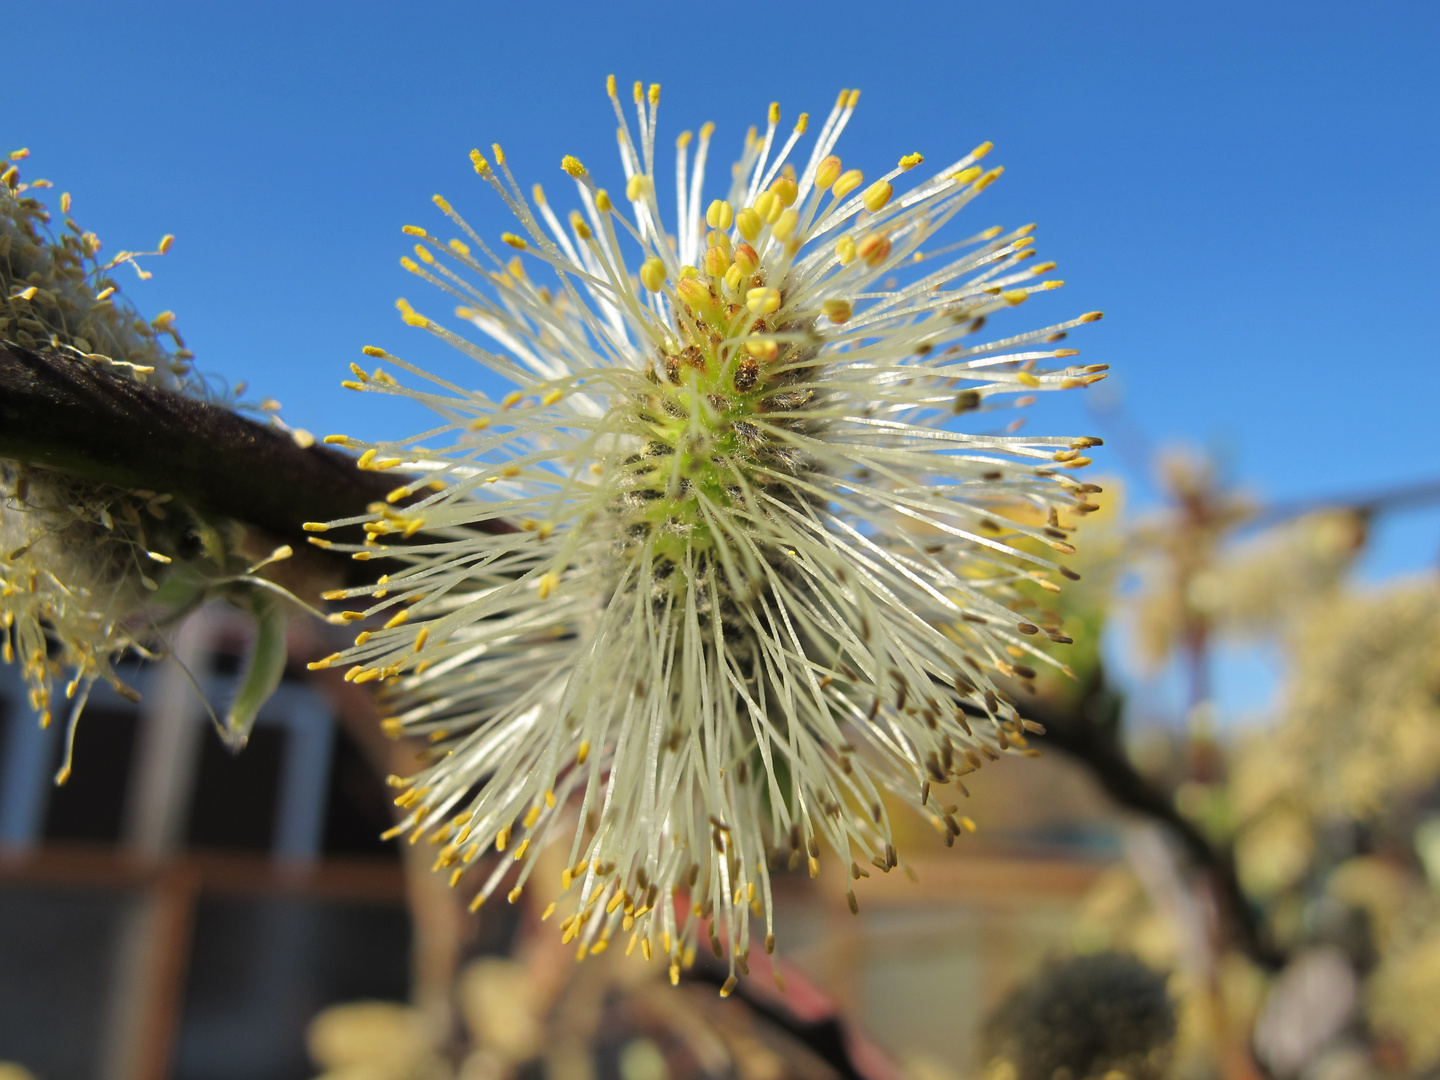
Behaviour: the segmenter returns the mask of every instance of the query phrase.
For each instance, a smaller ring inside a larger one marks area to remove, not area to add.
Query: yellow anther
[[[1056,263],[1052,261],[1048,261],[1034,266],[1030,269],[1030,273],[1037,276],[1042,274],[1047,273],[1056,268]]]
[[[1026,290],[1007,290],[1000,294],[1001,298],[1012,305],[1018,305],[1028,299],[1030,293]]]
[[[618,96],[617,92],[616,77],[612,74],[606,76],[606,87],[607,95],[614,100]]]
[[[767,191],[758,196],[754,205],[755,212],[768,224],[773,224],[777,219],[784,208],[784,204],[773,191]]]
[[[780,108],[778,102],[772,102],[769,107],[767,117],[768,123],[773,124],[778,124],[780,117]]]
[[[598,212],[603,213],[607,213],[613,210],[613,204],[606,189],[598,189],[595,195],[595,205]]]
[[[923,162],[923,155],[917,152],[906,155],[899,160],[898,165],[902,170],[908,171]]]
[[[382,674],[379,668],[371,668],[360,672],[354,677],[352,681],[358,684],[379,679]]]
[[[729,253],[724,249],[718,246],[711,246],[705,253],[702,260],[702,265],[706,274],[712,277],[723,277],[731,265],[731,259]]]
[[[643,93],[644,89],[641,81],[638,80],[634,82],[632,91],[634,103],[638,105],[643,102]]]
[[[648,89],[648,98],[651,106],[658,106],[660,99],[660,94],[661,88],[659,83],[652,83]]]
[[[432,195],[432,202],[443,212],[447,214],[453,213],[453,208],[445,198],[438,194]]]
[[[556,797],[553,790],[547,790],[544,797],[547,808],[553,809],[556,804]]]
[[[857,249],[857,253],[869,266],[874,267],[880,264],[889,256],[891,249],[891,242],[887,236],[880,234],[871,234],[861,241]]]
[[[307,670],[320,670],[332,666],[341,659],[341,653],[334,653],[324,658],[307,664]]]
[[[403,225],[402,232],[408,235],[424,238],[427,235],[426,230],[421,227],[412,225]]]
[[[573,178],[579,179],[587,175],[587,171],[581,162],[571,155],[565,155],[562,159],[561,166],[563,170]]]
[[[492,143],[492,151],[495,157],[497,164],[503,166],[506,160],[504,152],[499,143]]]
[[[417,256],[423,263],[429,264],[433,264],[435,260],[429,249],[422,245],[417,244],[414,249]]]
[[[836,241],[836,252],[841,266],[847,266],[854,262],[857,256],[857,247],[852,237],[842,236]]]
[[[469,156],[476,173],[482,176],[488,176],[491,172],[491,167],[489,163],[478,149],[472,149]]]
[[[407,256],[402,256],[399,261],[401,266],[410,273],[421,274],[420,266],[412,259]]]
[[[1031,388],[1038,388],[1041,384],[1039,379],[1031,373],[1022,371],[1017,373],[1016,377],[1019,382],[1024,385]]]
[[[710,139],[713,134],[716,125],[712,121],[708,121],[702,125],[700,132],[700,139],[705,140]]]
[[[864,176],[862,170],[853,169],[845,172],[834,181],[832,190],[835,198],[839,199],[844,197],[857,188],[863,183]]]
[[[587,222],[578,210],[572,210],[569,215],[569,223],[579,239],[584,240],[589,240],[592,236],[592,232]]]
[[[725,288],[731,292],[737,291],[741,283],[743,276],[738,266],[733,265],[725,272],[724,279]]]
[[[370,639],[372,635],[370,631],[363,631],[355,637],[354,642],[355,646],[362,646]]]
[[[307,532],[316,533],[325,532],[329,530],[330,526],[326,523],[314,522],[306,522],[302,524],[302,529]]]
[[[507,901],[513,905],[519,900],[523,892],[523,886],[518,885],[507,894]]]
[[[807,859],[807,865],[809,876],[813,879],[818,877],[820,870],[820,866],[818,858],[812,856]]]
[[[993,148],[993,143],[989,141],[985,141],[973,149],[970,156],[975,160],[979,160],[986,156]]]
[[[1051,290],[1064,286],[1064,280],[1050,280],[1041,283],[1035,287],[1038,290]]]
[[[705,219],[708,227],[713,229],[728,230],[732,225],[734,218],[733,208],[728,201],[716,199],[707,208]]]
[[[587,741],[582,741],[579,746],[577,751],[576,760],[577,765],[583,766],[588,758],[590,750],[590,743]]]
[[[801,113],[798,118],[795,128],[795,133],[804,135],[808,127],[809,113]]]
[[[756,210],[750,207],[745,207],[738,212],[735,217],[735,223],[739,231],[747,242],[753,242],[759,235],[763,227],[763,220]]]
[[[676,141],[677,149],[687,149],[693,138],[693,133],[688,130],[681,132]]]
[[[748,277],[758,269],[760,260],[757,251],[747,243],[740,243],[734,251],[734,266],[741,276]]]
[[[974,187],[977,192],[982,191],[996,180],[1004,171],[1003,166],[992,169],[985,173],[975,181]]]
[[[821,306],[823,312],[830,321],[838,325],[846,322],[852,317],[852,306],[850,301],[837,299],[823,301]]]
[[[793,208],[783,210],[775,222],[772,231],[774,236],[781,241],[789,240],[794,234],[799,224],[799,212]]]
[[[1079,322],[1084,323],[1088,323],[1100,320],[1103,316],[1103,312],[1097,311],[1093,311],[1079,316]]]
[[[535,825],[539,818],[542,811],[540,805],[533,805],[527,812],[523,820],[523,827],[530,830]]]
[[[501,238],[504,243],[518,250],[525,250],[528,246],[527,242],[521,237],[509,232],[503,232]]]
[[[468,256],[472,253],[468,245],[456,238],[453,238],[447,242],[447,246],[453,251],[463,256]]]
[[[558,572],[550,571],[540,577],[539,582],[539,598],[542,600],[547,599],[558,587],[560,583],[560,576]]]
[[[779,291],[774,288],[761,287],[748,290],[746,297],[746,303],[749,310],[753,313],[771,314],[780,307],[781,299]]]
[[[642,174],[637,173],[630,177],[626,185],[626,198],[632,202],[643,200],[649,188],[648,178]]]
[[[858,104],[861,92],[858,88],[850,90],[846,106],[853,110]]]
[[[665,266],[661,258],[652,256],[643,263],[640,269],[639,275],[642,285],[651,292],[659,292],[663,286],[667,276]]]
[[[837,156],[831,155],[823,159],[817,168],[815,184],[817,190],[824,191],[830,188],[841,175],[842,167],[841,159]]]
[[[748,340],[745,345],[745,351],[751,356],[766,362],[773,361],[778,354],[778,345],[775,341],[767,339]]]
[[[411,612],[407,609],[397,613],[384,624],[384,629],[393,629],[407,622]]]
[[[96,295],[96,301],[106,301],[117,290],[113,287],[107,287]]]
[[[357,462],[357,468],[363,469],[369,469],[377,454],[377,450],[372,448],[365,451],[360,457]]]
[[[157,247],[158,252],[162,255],[168,253],[173,243],[175,238],[173,234],[165,234],[161,239]],[[68,203],[68,194],[62,197]]]
[[[862,202],[866,209],[873,213],[877,212],[885,207],[893,196],[893,188],[891,184],[885,181],[878,181],[865,190],[862,196]]]
[[[791,207],[798,196],[798,184],[791,176],[781,175],[771,185],[770,190],[781,202],[784,207]]]
[[[557,403],[564,397],[564,391],[560,389],[555,389],[542,396],[541,400],[541,404],[548,407]]]

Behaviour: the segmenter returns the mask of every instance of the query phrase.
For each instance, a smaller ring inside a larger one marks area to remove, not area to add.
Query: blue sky
[[[863,88],[861,107],[839,148],[846,162],[873,172],[913,149],[939,160],[990,138],[1007,173],[973,209],[979,224],[1038,221],[1041,255],[1057,260],[1068,287],[1032,302],[1054,320],[1097,307],[1108,315],[1077,344],[1118,373],[1108,386],[1132,423],[1156,444],[1181,440],[1222,451],[1231,477],[1265,497],[1285,499],[1375,488],[1440,475],[1434,436],[1440,377],[1434,322],[1440,283],[1436,176],[1440,176],[1440,7],[1432,3],[1212,2],[843,3],[759,6],[423,3],[37,4],[0,0],[0,29],[32,47],[8,49],[0,148],[31,147],[30,170],[74,193],[75,215],[113,248],[149,245],[167,231],[179,238],[151,281],[128,289],[145,312],[173,309],[202,366],[281,400],[288,420],[316,431],[398,436],[424,421],[383,400],[338,388],[361,345],[378,344],[461,377],[468,363],[400,324],[392,305],[398,294],[437,314],[449,309],[399,268],[402,223],[437,224],[428,196],[441,190],[487,235],[508,227],[502,206],[469,169],[467,150],[499,140],[520,177],[563,192],[557,161],[566,152],[618,177],[604,75],[662,83],[662,141],[713,118],[719,151],[735,147],[770,102],[823,115],[842,85]],[[1384,523],[1370,569],[1375,576],[1432,564],[1440,551],[1440,510]],[[1032,425],[1118,436],[1071,394],[1034,411]],[[1120,438],[1102,467],[1125,472]],[[1136,503],[1148,500],[1143,477],[1131,475]]]

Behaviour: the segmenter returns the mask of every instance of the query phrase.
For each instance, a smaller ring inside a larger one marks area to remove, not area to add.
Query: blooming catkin
[[[50,724],[54,680],[64,678],[70,723],[58,781],[67,778],[76,724],[94,679],[103,679],[128,698],[137,696],[116,674],[114,660],[156,637],[143,612],[192,532],[195,523],[163,493],[128,490],[0,457],[0,657],[20,664],[32,707],[43,725]],[[164,236],[154,252],[121,252],[102,260],[100,239],[74,222],[68,192],[57,201],[65,229],[51,229],[52,211],[38,195],[53,186],[45,179],[26,182],[19,171],[29,152],[18,149],[0,161],[0,338],[26,348],[51,350],[119,377],[202,396],[204,384],[193,375],[188,352],[168,311],[147,322],[126,299],[113,275],[126,263],[143,279],[150,277],[137,260],[167,252],[174,237]]]
[[[1072,476],[1097,440],[1020,435],[999,411],[1017,395],[1086,385],[1105,369],[1065,364],[1077,352],[1054,344],[1098,312],[1028,331],[984,336],[986,321],[1059,284],[1033,256],[1031,229],[964,231],[951,223],[1002,171],[981,167],[988,143],[933,171],[912,153],[871,183],[832,154],[860,95],[843,91],[803,162],[792,156],[809,118],[783,135],[775,105],[763,134],[751,130],[724,199],[702,194],[713,125],[677,140],[674,225],[664,225],[654,163],[659,88],[636,85],[633,128],[611,82],[623,174],[612,194],[574,157],[562,161],[578,200],[564,221],[537,186],[527,199],[498,147],[471,160],[518,220],[497,247],[476,233],[444,197],[434,197],[456,238],[407,225],[417,244],[403,266],[459,303],[455,314],[489,340],[477,344],[399,302],[405,323],[426,329],[513,385],[497,399],[442,379],[375,347],[349,388],[413,398],[438,414],[438,425],[417,438],[384,444],[331,436],[361,451],[361,467],[398,470],[389,504],[361,517],[306,526],[315,532],[363,527],[364,540],[313,539],[361,559],[394,554],[403,569],[332,598],[368,598],[349,618],[375,620],[350,649],[327,659],[356,682],[383,680],[393,711],[386,730],[430,739],[428,765],[396,784],[411,840],[429,835],[454,883],[488,851],[473,907],[500,889],[517,900],[546,842],[567,844],[561,933],[584,953],[603,951],[617,932],[646,955],[664,953],[673,980],[702,944],[743,975],[754,929],[774,948],[770,873],[779,866],[819,873],[822,844],[857,878],[898,866],[888,815],[902,802],[919,807],[952,842],[964,826],[936,790],[1024,743],[1024,723],[1004,690],[1051,663],[1038,623],[1016,614],[1028,586],[1058,589],[1069,512],[1093,489]]]

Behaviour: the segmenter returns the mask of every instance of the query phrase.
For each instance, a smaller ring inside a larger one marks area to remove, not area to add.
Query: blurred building
[[[238,681],[243,627],[208,609],[184,625],[172,660],[127,666],[125,677],[143,695],[138,706],[97,685],[75,741],[73,776],[63,788],[52,785],[62,749],[63,724],[40,730],[12,668],[0,669],[0,1060],[23,1063],[41,1080],[300,1080],[315,1073],[303,1050],[305,1025],[326,1005],[359,999],[405,1000],[412,987],[412,927],[400,851],[378,837],[390,824],[387,790],[327,698],[297,662],[263,712],[245,751],[234,756],[220,742],[201,697],[223,706]],[[1001,762],[976,777],[966,811],[981,827],[948,851],[923,820],[899,810],[915,882],[897,872],[854,883],[861,914],[851,916],[838,870],[777,879],[778,935],[785,955],[808,973],[892,1059],[927,1077],[965,1076],[985,1063],[976,1059],[984,1017],[1042,957],[1069,948],[1078,903],[1118,853],[1116,822],[1087,778],[1058,758]],[[521,913],[502,904],[471,918],[458,947],[470,954],[507,949]]]

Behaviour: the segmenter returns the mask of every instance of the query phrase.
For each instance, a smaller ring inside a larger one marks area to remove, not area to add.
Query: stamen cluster
[[[352,389],[410,396],[440,416],[432,431],[391,444],[330,437],[361,450],[361,466],[406,474],[387,502],[352,520],[307,525],[314,532],[361,526],[364,541],[313,540],[365,560],[385,554],[403,565],[370,588],[334,593],[370,601],[338,618],[367,622],[352,648],[327,659],[357,682],[383,680],[394,711],[386,730],[431,740],[429,764],[396,783],[410,839],[429,838],[456,884],[470,865],[488,867],[472,905],[503,889],[516,901],[547,841],[567,841],[563,935],[584,953],[604,950],[616,933],[678,974],[702,941],[743,975],[756,924],[774,950],[770,873],[779,866],[819,873],[822,843],[841,858],[853,880],[900,866],[889,816],[903,802],[919,807],[951,843],[968,823],[937,792],[1003,753],[1031,753],[1011,694],[1054,660],[1038,641],[1068,641],[1034,599],[1069,574],[1050,555],[1072,552],[1061,513],[1088,513],[1091,487],[1071,477],[1096,439],[1023,436],[997,412],[1033,391],[1078,387],[1103,377],[1104,366],[1043,366],[1078,354],[1055,344],[1099,312],[998,339],[982,336],[988,318],[1058,285],[1033,258],[1031,227],[941,239],[952,219],[1001,174],[980,167],[988,142],[901,192],[893,185],[924,162],[912,153],[871,184],[832,153],[860,95],[842,91],[802,168],[789,162],[808,117],[781,141],[775,105],[763,135],[751,130],[724,199],[701,198],[713,125],[677,140],[674,232],[663,227],[654,166],[658,88],[636,85],[634,134],[611,81],[625,185],[622,204],[574,158],[563,159],[579,203],[564,226],[538,185],[527,199],[498,147],[471,160],[520,222],[505,259],[440,196],[434,200],[460,235],[446,241],[417,226],[405,268],[458,300],[457,315],[490,340],[478,345],[399,302],[406,323],[429,330],[513,385],[499,400],[432,375],[379,348],[365,352],[417,380],[404,386],[388,370],[356,368]]]

